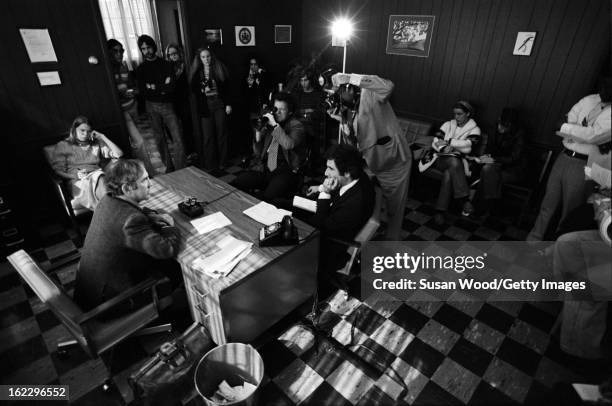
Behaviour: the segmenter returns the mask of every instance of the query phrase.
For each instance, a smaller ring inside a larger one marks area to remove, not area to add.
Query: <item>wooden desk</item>
[[[315,293],[319,251],[319,232],[300,220],[294,219],[302,242],[298,246],[262,248],[258,246],[258,237],[261,224],[243,214],[244,210],[256,204],[259,200],[194,167],[189,167],[172,173],[155,177],[152,181],[150,198],[143,204],[153,209],[162,210],[172,215],[181,233],[182,243],[177,259],[181,265],[193,317],[209,328],[213,339],[217,344],[224,344],[227,340],[247,342],[252,340]],[[219,250],[216,244],[228,235],[254,243],[251,253],[237,265],[228,276],[217,279],[211,278],[201,272],[190,269],[192,262],[201,255],[209,255]],[[231,225],[203,235],[198,234],[190,223],[191,219],[179,212],[177,205],[188,197],[195,197],[199,200],[210,202],[204,209],[204,216],[220,211],[232,221]]]

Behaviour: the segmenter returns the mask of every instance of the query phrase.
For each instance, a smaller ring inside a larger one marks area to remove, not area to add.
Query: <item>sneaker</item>
[[[471,202],[467,201],[463,204],[462,215],[463,216],[468,217],[474,213],[474,208]]]

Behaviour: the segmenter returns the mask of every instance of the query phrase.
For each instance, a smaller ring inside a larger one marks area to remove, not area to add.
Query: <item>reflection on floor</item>
[[[554,383],[584,380],[583,370],[569,364],[568,359],[560,352],[553,328],[560,310],[560,303],[466,302],[454,295],[446,301],[435,301],[423,296],[404,304],[379,294],[361,301],[337,293],[319,305],[321,312],[314,326],[304,317],[308,310],[308,305],[292,314],[257,340],[256,345],[265,360],[265,373],[260,392],[260,405],[385,405],[390,404],[428,405],[473,404],[489,405],[546,404]],[[129,339],[113,351],[111,360],[89,359],[82,350],[73,347],[68,358],[58,357],[56,342],[68,337],[68,332],[23,283],[8,263],[2,261],[0,268],[0,384],[69,384],[71,404],[129,404],[134,400],[126,377],[172,335]],[[525,230],[519,229],[508,220],[489,218],[482,222],[453,216],[447,225],[441,227],[434,224],[432,206],[410,198],[407,206],[402,236],[404,240],[519,240],[524,238]],[[75,234],[57,225],[50,225],[39,230],[45,246],[30,253],[44,267],[65,260],[78,251]],[[72,261],[55,273],[65,289],[70,292],[74,284],[76,264]],[[115,384],[108,393],[101,390],[101,383],[110,375]],[[221,178],[231,180],[241,169],[232,166]],[[189,404],[203,404],[196,397]]]

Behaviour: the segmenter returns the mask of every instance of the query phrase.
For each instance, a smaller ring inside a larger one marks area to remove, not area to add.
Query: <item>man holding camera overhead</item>
[[[385,240],[399,240],[409,184],[412,157],[408,143],[401,131],[398,121],[388,100],[394,87],[392,82],[374,75],[365,75],[337,73],[332,76],[332,84],[339,93],[344,110],[342,115],[329,114],[340,122],[343,137],[347,143],[355,144],[363,156],[369,168],[379,181],[383,192],[387,215],[387,226]]]
[[[255,131],[254,150],[255,156],[260,160],[253,170],[241,174],[232,184],[242,190],[252,193],[256,190],[260,191],[257,197],[269,202],[273,202],[277,199],[289,198],[295,194],[299,179],[298,171],[305,162],[307,153],[304,128],[301,122],[293,116],[295,106],[291,97],[288,93],[279,92],[274,97],[273,111],[265,114],[261,117],[262,126]]]

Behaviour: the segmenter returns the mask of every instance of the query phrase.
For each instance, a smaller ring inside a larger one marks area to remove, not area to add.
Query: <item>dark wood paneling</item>
[[[105,61],[105,40],[99,14],[97,0],[4,0],[0,4],[0,51],[4,57],[0,69],[0,104],[3,126],[1,137],[3,154],[0,169],[9,174],[3,182],[12,185],[22,200],[23,210],[33,214],[28,218],[33,219],[56,213],[51,210],[56,204],[46,182],[41,146],[60,140],[76,115],[86,115],[91,119],[95,127],[105,133],[126,151],[129,145],[122,129],[122,115],[117,102],[113,80]],[[19,28],[48,28],[58,62],[31,64],[19,32]],[[62,84],[58,86],[41,87],[35,73],[46,70],[59,71]],[[100,62],[96,65],[88,64],[88,56],[95,56]]]
[[[559,142],[553,131],[557,121],[577,100],[593,91],[598,77],[610,66],[610,0],[590,0],[586,2],[574,0],[431,0],[371,0],[361,4],[361,14],[355,16],[360,37],[349,45],[349,71],[376,74],[392,80],[396,86],[391,102],[400,114],[429,117],[440,121],[449,119],[452,104],[459,99],[468,99],[478,107],[477,120],[484,130],[490,130],[503,106],[514,106],[523,111],[531,140],[558,148]],[[422,58],[385,54],[387,26],[390,14],[435,15],[435,24],[429,58]],[[321,36],[321,24],[338,10],[350,5],[339,0],[311,0],[304,3],[304,51],[320,47],[323,41],[310,40]],[[531,57],[512,56],[512,50],[518,31],[536,31],[537,35]],[[338,58],[326,52],[325,57]]]

